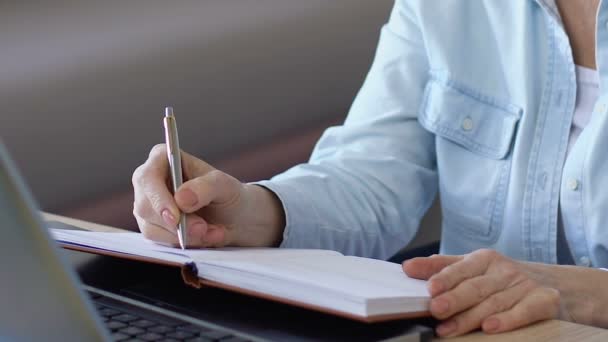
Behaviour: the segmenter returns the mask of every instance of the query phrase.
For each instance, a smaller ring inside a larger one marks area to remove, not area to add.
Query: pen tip
[[[184,235],[183,237],[182,230],[180,229],[178,229],[177,234],[179,245],[182,250],[185,250],[186,248],[186,244],[184,240]]]
[[[165,116],[173,116],[173,108],[171,107],[166,107],[165,110]]]

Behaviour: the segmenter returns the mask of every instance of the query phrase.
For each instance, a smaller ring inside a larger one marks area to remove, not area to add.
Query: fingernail
[[[196,195],[192,190],[188,189],[182,189],[184,190],[180,190],[177,194],[177,196],[182,204],[188,207],[194,207],[197,203],[198,200]]]
[[[161,214],[162,217],[164,221],[167,225],[171,226],[175,225],[176,221],[174,216],[173,215],[168,209],[164,209]]]
[[[449,304],[447,300],[443,299],[436,299],[431,301],[431,312],[441,314],[447,312],[449,308]]]
[[[496,318],[489,318],[483,322],[482,327],[483,330],[489,332],[497,331],[499,329],[500,323],[498,319]]]
[[[439,325],[437,328],[437,332],[440,336],[444,336],[449,334],[456,330],[456,323],[453,321],[449,321]]]

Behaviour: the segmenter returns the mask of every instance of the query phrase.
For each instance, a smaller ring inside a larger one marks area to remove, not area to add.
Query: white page
[[[264,259],[275,259],[294,258],[313,255],[342,255],[334,251],[305,249],[256,248],[238,248],[232,247],[224,248],[192,249],[184,250],[177,248],[160,245],[146,239],[142,234],[133,232],[118,233],[112,232],[95,232],[59,229],[51,229],[51,232],[58,241],[87,246],[134,255],[148,256],[163,260],[187,262],[191,260],[196,262],[216,260],[253,261]]]
[[[361,301],[380,298],[395,298],[406,297],[425,298],[429,297],[426,281],[410,278],[403,272],[401,265],[384,261],[366,258],[354,257],[333,257],[310,255],[305,257],[285,259],[281,258],[270,258],[262,260],[242,260],[237,263],[223,260],[206,260],[205,263],[259,275],[263,275],[269,278],[284,280],[331,291]]]
[[[51,233],[57,241],[78,245],[133,255],[148,257],[156,259],[185,264],[190,261],[189,257],[181,254],[171,253],[174,248],[164,247],[156,244],[143,238],[139,233],[126,232],[124,233],[94,232],[58,229],[50,229]]]
[[[406,312],[426,310],[429,295],[424,281],[409,278],[403,272],[400,265],[378,260],[355,257],[344,257],[339,253],[331,251],[266,248],[236,248],[187,250],[159,245],[147,240],[139,233],[120,233],[94,232],[52,229],[53,234],[57,240],[65,242],[124,253],[183,263],[195,260],[201,277],[222,283],[290,299],[364,316],[369,314]]]

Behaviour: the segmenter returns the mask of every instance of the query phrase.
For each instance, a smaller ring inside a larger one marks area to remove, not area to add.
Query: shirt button
[[[466,131],[469,131],[473,129],[473,122],[472,118],[468,117],[466,117],[462,122],[462,129]]]
[[[573,178],[567,180],[567,186],[570,190],[574,191],[578,190],[580,185],[578,180]]]
[[[590,260],[587,256],[584,256],[580,258],[579,261],[582,266],[589,267],[591,265],[591,261]]]

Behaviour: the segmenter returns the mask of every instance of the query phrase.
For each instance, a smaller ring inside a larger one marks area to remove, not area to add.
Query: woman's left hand
[[[541,320],[559,318],[565,319],[569,318],[560,304],[560,293],[557,289],[540,284],[533,274],[534,270],[525,263],[516,261],[489,249],[484,249],[462,256],[434,255],[427,258],[414,258],[403,263],[404,273],[413,278],[428,279],[428,288],[431,296],[430,309],[432,316],[443,321],[436,329],[439,336],[454,336],[464,334],[481,327],[484,332],[493,333],[502,332],[515,329]]]

